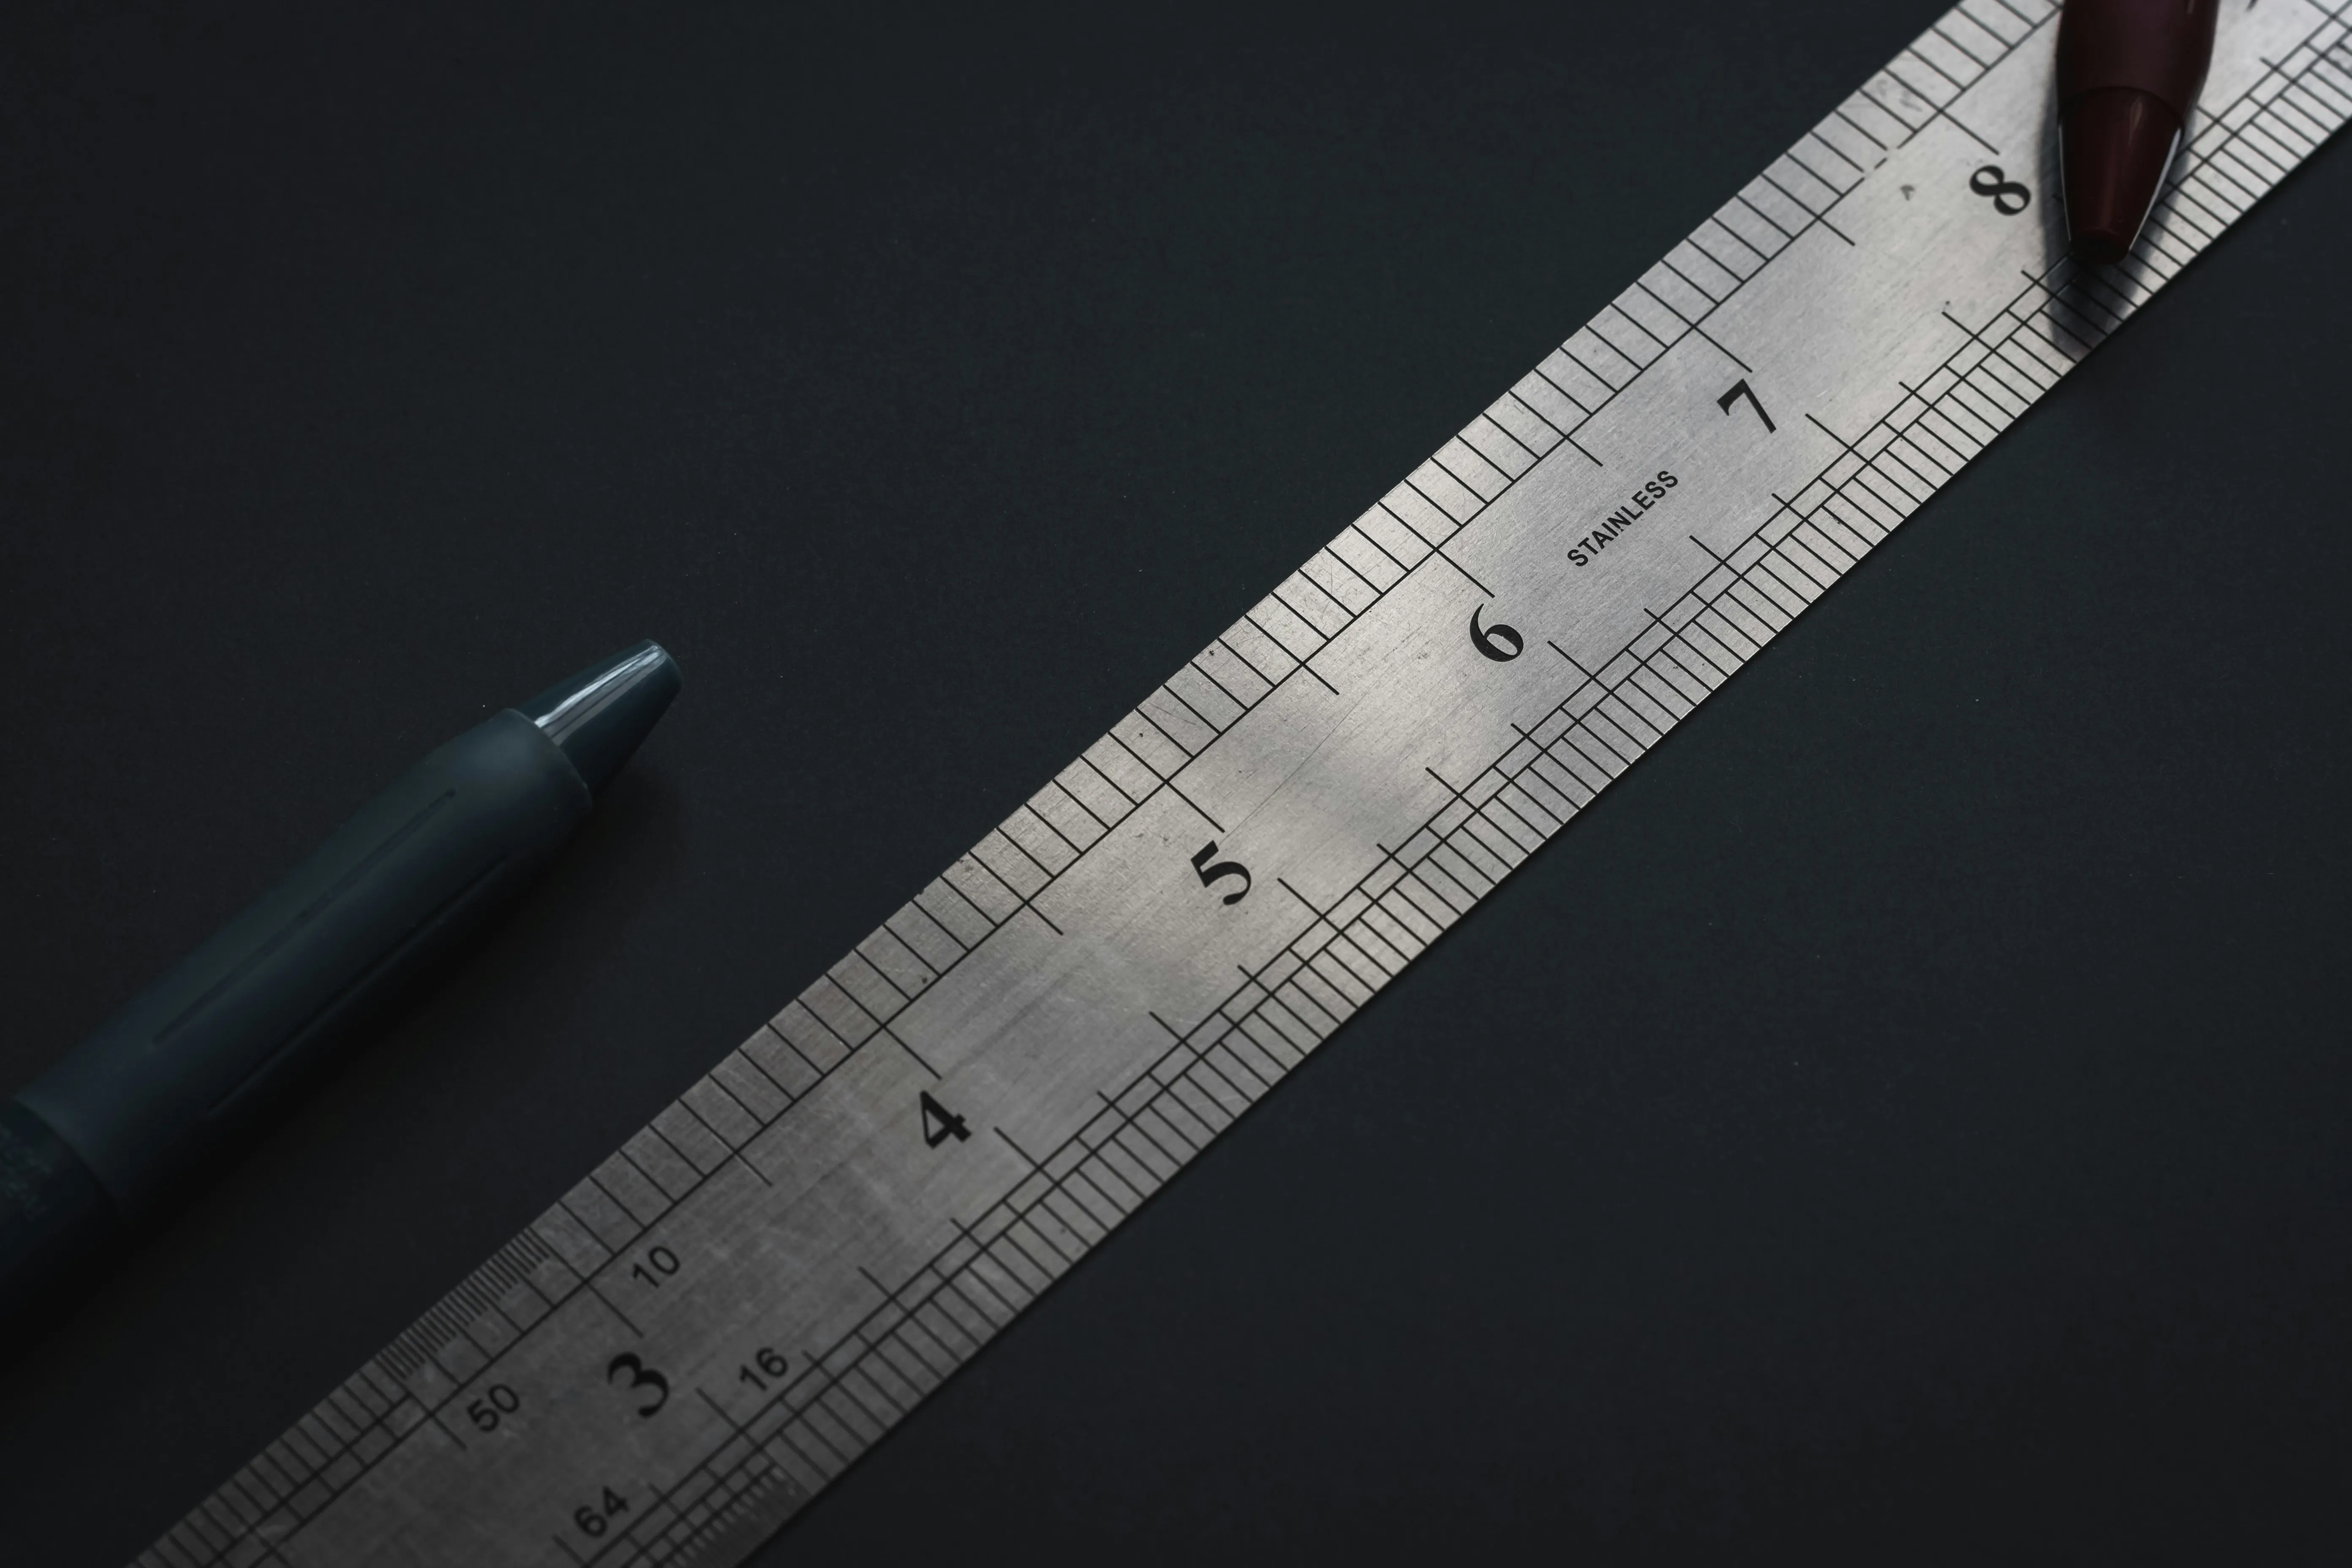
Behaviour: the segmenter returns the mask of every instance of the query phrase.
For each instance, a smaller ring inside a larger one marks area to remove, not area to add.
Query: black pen
[[[39,1327],[68,1308],[131,1240],[157,1223],[189,1188],[241,1151],[335,1059],[352,1031],[529,883],[590,812],[594,799],[666,710],[681,685],[676,662],[649,641],[491,718],[431,753],[335,833],[286,879],[0,1109],[0,1337]]]

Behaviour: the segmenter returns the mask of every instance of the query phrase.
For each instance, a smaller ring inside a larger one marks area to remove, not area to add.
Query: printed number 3
[[[644,1392],[648,1402],[638,1405],[636,1411],[641,1417],[649,1416],[661,1409],[667,1401],[670,1387],[664,1374],[645,1365],[636,1354],[625,1352],[613,1358],[607,1368],[607,1383],[617,1382],[624,1374],[627,1375],[626,1390]]]

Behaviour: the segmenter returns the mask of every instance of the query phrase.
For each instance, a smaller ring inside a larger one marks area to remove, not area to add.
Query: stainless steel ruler
[[[1096,1245],[1902,521],[2352,114],[2351,0],[2230,0],[2200,117],[2127,265],[2085,273],[2063,259],[2050,79],[2057,8],[2042,0],[1965,0],[486,1264],[198,1506],[138,1561],[159,1568],[205,1564],[738,1563]]]

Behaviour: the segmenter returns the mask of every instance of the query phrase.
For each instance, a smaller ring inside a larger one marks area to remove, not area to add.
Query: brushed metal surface
[[[2228,7],[2200,115],[2138,252],[2118,268],[2082,272],[2063,258],[2049,71],[2057,9],[2041,0],[1965,0],[478,1271],[194,1510],[138,1561],[160,1568],[197,1563],[695,1563],[739,1562],[1589,803],[2352,114],[2352,48],[2339,11],[2288,0]]]

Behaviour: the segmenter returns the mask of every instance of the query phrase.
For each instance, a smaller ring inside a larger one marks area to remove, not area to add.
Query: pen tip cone
[[[2071,251],[2079,261],[2098,264],[2117,263],[2128,253],[2150,208],[2179,140],[2179,124],[2169,109],[2151,94],[2128,88],[2110,88],[2084,93],[2068,107],[2062,132],[2062,159],[2065,208]]]
[[[592,794],[600,794],[660,719],[683,685],[677,663],[657,644],[648,639],[551,688],[519,708],[562,751]]]

